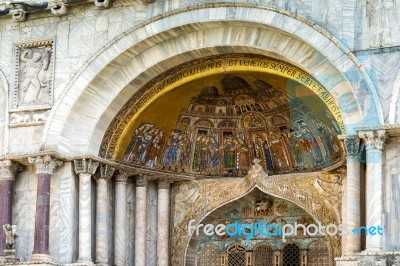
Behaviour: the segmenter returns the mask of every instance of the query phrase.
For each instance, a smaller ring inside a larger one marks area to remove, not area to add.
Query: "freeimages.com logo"
[[[346,236],[353,235],[357,238],[363,234],[371,236],[382,236],[384,228],[379,225],[367,227],[365,225],[358,228],[352,228],[348,225],[344,224],[330,224],[324,227],[321,223],[313,224],[307,224],[307,225],[299,223],[289,224],[282,224],[282,222],[276,223],[264,224],[260,219],[256,224],[235,222],[227,224],[201,224],[195,225],[196,221],[193,219],[188,222],[188,233],[190,236],[194,234],[198,236],[202,233],[207,236],[217,235],[222,236],[226,235],[232,237],[243,237],[247,240],[250,240],[256,237],[265,237],[269,236],[274,237],[281,237],[285,243],[287,237],[297,236],[299,231],[305,236],[315,236],[320,235],[324,236],[326,235],[333,236],[338,234],[341,236]]]

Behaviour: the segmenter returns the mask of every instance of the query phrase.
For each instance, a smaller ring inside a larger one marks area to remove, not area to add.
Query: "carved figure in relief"
[[[50,77],[45,73],[49,68],[51,53],[50,47],[46,47],[43,52],[43,54],[38,51],[33,51],[30,49],[23,51],[20,60],[26,64],[21,70],[21,76],[20,95],[20,99],[19,103],[22,105],[28,105],[33,103],[40,104],[44,103],[38,98],[41,92],[41,90],[49,86],[50,82]],[[28,59],[28,53],[32,53],[32,57]]]
[[[6,238],[6,249],[13,249],[15,245],[16,241],[16,238],[19,236],[17,232],[17,226],[15,225],[14,225],[7,224],[3,225],[3,233],[5,234]]]
[[[48,115],[48,112],[43,112],[45,113],[39,113],[33,114],[32,118],[33,122],[45,122]]]
[[[31,122],[31,118],[30,114],[24,113],[20,114],[18,113],[14,113],[10,115],[11,124],[27,123]]]
[[[179,224],[183,221],[186,211],[187,208],[197,200],[200,195],[199,188],[191,188],[190,190],[187,184],[181,184],[179,188],[179,192],[176,194],[175,199],[175,208],[174,225],[178,225]]]
[[[318,176],[318,178],[314,180],[314,185],[317,190],[323,195],[325,203],[332,206],[339,218],[341,215],[341,206],[342,190],[342,186],[340,183],[340,178],[338,175],[334,175],[331,177],[331,181],[325,180]]]

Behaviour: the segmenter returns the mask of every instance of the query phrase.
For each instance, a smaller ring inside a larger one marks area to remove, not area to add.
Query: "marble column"
[[[108,257],[109,251],[108,231],[111,225],[109,224],[108,217],[108,182],[111,178],[113,174],[115,169],[106,165],[100,165],[99,172],[98,176],[95,176],[97,186],[96,193],[96,265],[108,265],[109,259]]]
[[[55,159],[48,155],[45,156],[29,157],[28,160],[35,165],[36,175],[38,179],[37,188],[36,210],[34,240],[34,247],[31,261],[52,261],[49,252],[49,237],[50,215],[50,181],[55,169],[63,164],[61,161]]]
[[[383,182],[382,159],[382,150],[386,136],[385,130],[376,130],[372,131],[359,132],[359,136],[365,141],[366,149],[366,223],[367,228],[374,226],[378,226],[383,227]],[[366,239],[366,252],[371,252],[382,251],[384,243],[384,236],[367,234]]]
[[[94,162],[91,160],[82,159],[84,160],[74,160],[74,166],[75,172],[79,177],[79,230],[78,234],[79,238],[78,261],[82,263],[88,264],[92,264],[92,258],[91,254],[92,248],[92,217],[91,178],[95,173],[99,165],[99,162]]]
[[[360,166],[360,153],[362,150],[358,136],[343,136],[343,141],[347,159],[347,173],[346,182],[344,182],[346,194],[344,193],[343,205],[344,207],[342,215],[343,215],[343,219],[342,223],[347,225],[350,230],[361,227],[361,189]],[[351,234],[351,235],[342,237],[342,245],[343,255],[349,255],[361,251],[361,238]]]
[[[15,176],[17,172],[23,169],[19,163],[9,160],[0,161],[0,196],[1,194],[0,203],[0,261],[2,261],[2,257],[4,257],[5,241],[5,236],[2,232],[3,225],[8,224],[12,225],[12,203],[14,190],[14,186]]]
[[[146,266],[146,242],[147,238],[146,235],[147,203],[147,179],[145,176],[141,176],[136,179],[136,206],[135,237],[135,266]]]
[[[115,178],[115,223],[114,246],[114,264],[119,266],[126,265],[126,227],[127,219],[126,215],[127,201],[127,183],[128,175],[123,172],[119,172]]]
[[[169,223],[170,201],[170,182],[165,180],[158,180],[158,221],[157,244],[157,266],[169,266]]]

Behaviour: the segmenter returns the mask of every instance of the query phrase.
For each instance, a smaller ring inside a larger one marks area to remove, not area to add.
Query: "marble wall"
[[[384,174],[385,190],[383,194],[384,196],[384,216],[385,240],[386,238],[385,246],[386,250],[400,250],[400,237],[399,233],[400,223],[400,205],[398,204],[400,201],[400,157],[399,159],[400,151],[400,137],[391,137],[387,143],[384,155],[384,164],[383,168]]]

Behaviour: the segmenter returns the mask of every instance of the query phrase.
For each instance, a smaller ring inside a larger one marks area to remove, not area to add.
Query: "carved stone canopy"
[[[52,175],[55,169],[63,164],[63,162],[59,160],[53,158],[49,155],[44,155],[46,156],[29,157],[28,159],[29,163],[34,164],[36,170],[36,174],[48,174]]]

